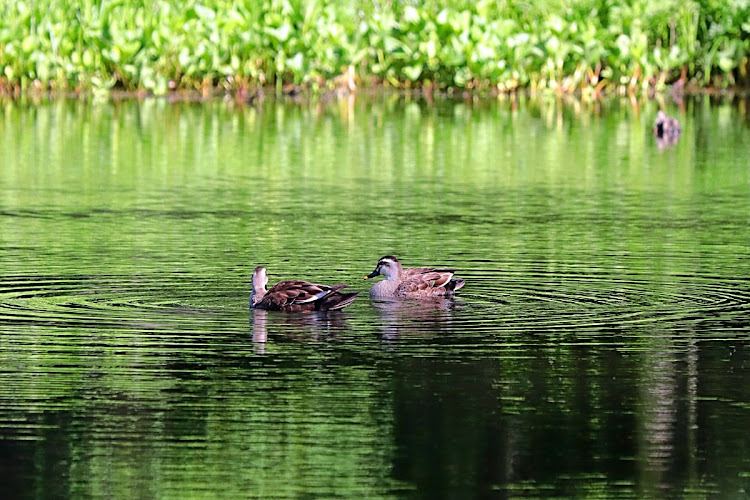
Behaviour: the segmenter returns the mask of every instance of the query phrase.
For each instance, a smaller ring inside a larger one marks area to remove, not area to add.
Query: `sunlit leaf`
[[[408,23],[415,24],[419,23],[420,19],[420,15],[418,10],[414,7],[410,5],[405,8],[404,13],[404,21]]]
[[[471,78],[471,75],[468,69],[464,68],[460,68],[456,73],[454,77],[454,83],[460,87],[464,87],[468,82]]]
[[[438,14],[436,18],[436,21],[439,25],[443,25],[447,24],[448,20],[448,10],[446,9],[442,9]]]
[[[299,52],[292,57],[293,58],[288,59],[286,64],[288,69],[299,74],[303,70],[304,57],[302,53]]]
[[[193,8],[198,17],[204,20],[212,20],[217,16],[214,10],[200,4],[194,4]]]
[[[188,65],[190,61],[190,52],[187,47],[183,47],[180,51],[178,57],[178,61],[181,66],[188,66]]]
[[[412,81],[416,81],[421,75],[423,68],[424,67],[420,64],[411,66],[406,66],[401,70],[407,78]]]
[[[22,51],[27,54],[30,54],[33,50],[36,44],[34,37],[30,36],[28,36],[23,39],[21,46]]]
[[[406,48],[404,44],[399,40],[391,36],[386,36],[383,40],[384,47],[387,53],[392,53],[398,51],[404,51]]]
[[[723,71],[728,73],[734,68],[735,64],[733,59],[729,56],[724,54],[720,54],[718,61],[718,65]]]
[[[266,27],[265,32],[278,40],[278,41],[283,42],[287,41],[289,37],[291,32],[291,27],[287,24],[285,24],[278,28]]]

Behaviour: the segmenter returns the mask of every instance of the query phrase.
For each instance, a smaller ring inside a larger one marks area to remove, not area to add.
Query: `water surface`
[[[0,458],[5,474],[0,486],[7,498],[266,498],[270,497],[433,498],[534,496],[624,498],[742,498],[750,494],[750,433],[750,134],[747,101],[701,98],[663,105],[682,122],[684,134],[676,144],[660,148],[649,131],[659,103],[606,102],[590,105],[544,100],[421,103],[394,95],[315,105],[266,102],[259,108],[228,103],[169,103],[165,101],[0,103]],[[355,304],[338,314],[300,316],[248,311],[249,276],[258,264],[267,266],[271,281],[298,277],[326,283],[346,282],[361,293]],[[364,277],[384,254],[395,254],[407,265],[454,266],[468,283],[455,301],[388,303],[369,301]]]

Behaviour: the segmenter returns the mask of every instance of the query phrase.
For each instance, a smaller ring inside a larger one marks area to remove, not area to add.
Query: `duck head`
[[[402,267],[399,261],[394,256],[384,256],[379,260],[375,270],[363,279],[373,278],[379,275],[383,275],[388,280],[396,280],[400,278],[402,271]]]

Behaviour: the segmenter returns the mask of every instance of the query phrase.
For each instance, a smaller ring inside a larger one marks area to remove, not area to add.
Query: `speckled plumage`
[[[364,279],[372,278],[382,274],[386,279],[375,284],[370,290],[370,298],[381,299],[394,297],[417,298],[450,297],[455,291],[463,287],[466,282],[462,279],[453,277],[455,269],[441,269],[428,267],[404,269],[398,260],[392,256],[384,256],[379,261],[374,271]]]

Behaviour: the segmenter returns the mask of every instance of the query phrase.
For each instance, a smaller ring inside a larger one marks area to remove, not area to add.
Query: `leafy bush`
[[[93,91],[119,87],[163,94],[171,88],[202,89],[291,84],[330,88],[338,75],[354,73],[361,81],[383,81],[399,87],[419,85],[480,89],[529,87],[572,91],[605,85],[642,89],[662,86],[684,74],[700,85],[732,85],[748,83],[750,43],[750,3],[746,0],[663,0],[657,3],[646,0],[477,0],[430,0],[424,1],[371,0],[351,3],[341,0],[61,0],[51,2],[0,0],[0,83],[4,89],[30,88]]]

